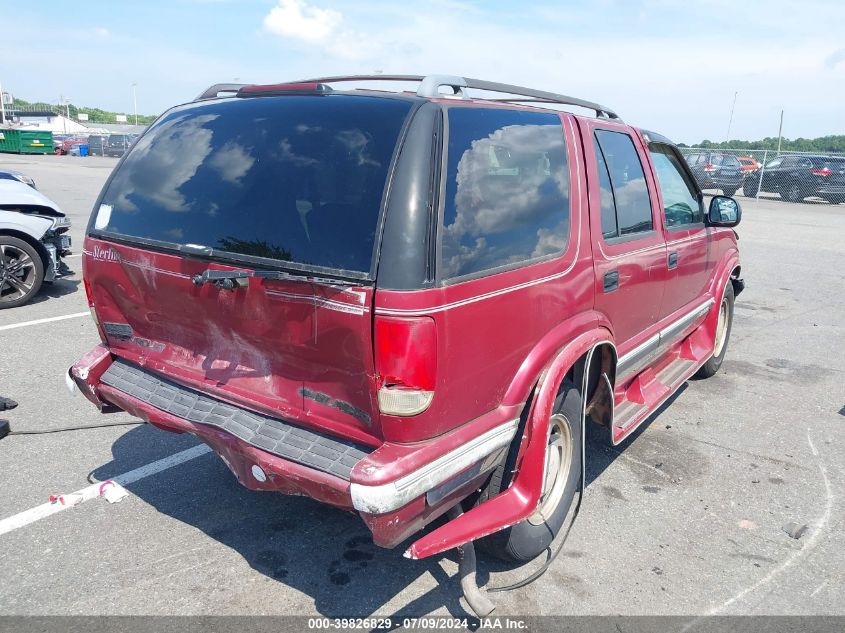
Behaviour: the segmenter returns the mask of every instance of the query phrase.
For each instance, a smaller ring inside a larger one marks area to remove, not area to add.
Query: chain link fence
[[[718,190],[729,196],[737,195],[752,198],[778,198],[795,203],[807,201],[826,201],[831,204],[845,204],[845,154],[829,154],[805,152],[778,152],[774,150],[691,148],[680,148],[700,187],[708,193]]]

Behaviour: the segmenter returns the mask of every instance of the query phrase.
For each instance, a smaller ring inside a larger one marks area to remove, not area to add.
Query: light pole
[[[65,135],[67,132],[67,121],[70,119],[69,114],[69,105],[70,101],[69,97],[65,97],[64,95],[60,95],[59,106],[65,105],[66,111],[66,116],[63,121],[63,128]]]
[[[2,88],[2,83],[0,83],[0,126],[5,126],[5,102],[3,93]]]
[[[135,126],[139,125],[138,124],[137,111],[137,104],[136,89],[137,83],[133,82],[132,84],[133,96],[134,119]]]
[[[738,93],[738,91],[735,91],[728,124],[727,131],[725,139],[726,143],[730,140],[729,137],[732,124],[732,119],[733,119],[736,102]]]

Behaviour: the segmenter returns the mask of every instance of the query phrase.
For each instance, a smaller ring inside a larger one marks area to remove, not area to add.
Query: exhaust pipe
[[[456,548],[459,554],[459,568],[460,584],[463,595],[470,608],[480,619],[491,614],[495,608],[493,601],[489,598],[486,591],[479,588],[476,578],[476,566],[477,562],[473,541],[469,542]],[[459,503],[448,511],[449,519],[455,519],[464,514]]]

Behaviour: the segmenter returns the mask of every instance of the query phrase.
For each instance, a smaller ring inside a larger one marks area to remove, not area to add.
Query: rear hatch
[[[826,157],[820,160],[814,160],[814,174],[823,176],[819,181],[824,185],[838,187],[845,187],[845,157]]]
[[[206,101],[172,110],[139,139],[104,188],[90,221],[83,263],[86,282],[103,335],[115,355],[235,404],[369,443],[377,443],[380,433],[373,363],[371,311],[380,213],[393,158],[412,102],[397,98],[334,94],[323,96],[267,96]]]
[[[728,155],[714,155],[711,160],[713,164],[718,166],[716,173],[717,180],[721,182],[726,182],[731,183],[741,179],[741,164],[736,157]]]

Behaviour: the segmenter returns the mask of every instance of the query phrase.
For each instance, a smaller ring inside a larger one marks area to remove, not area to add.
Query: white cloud
[[[830,69],[834,69],[838,65],[844,61],[845,61],[845,48],[840,48],[828,56],[825,60],[825,66]]]
[[[264,28],[269,32],[282,37],[300,40],[311,43],[325,42],[339,27],[343,17],[341,13],[332,9],[324,9],[308,5],[302,0],[279,0],[279,6],[272,8],[263,21]]]
[[[97,27],[93,29],[94,35],[102,39],[109,39],[112,35],[109,29],[102,27]]]

